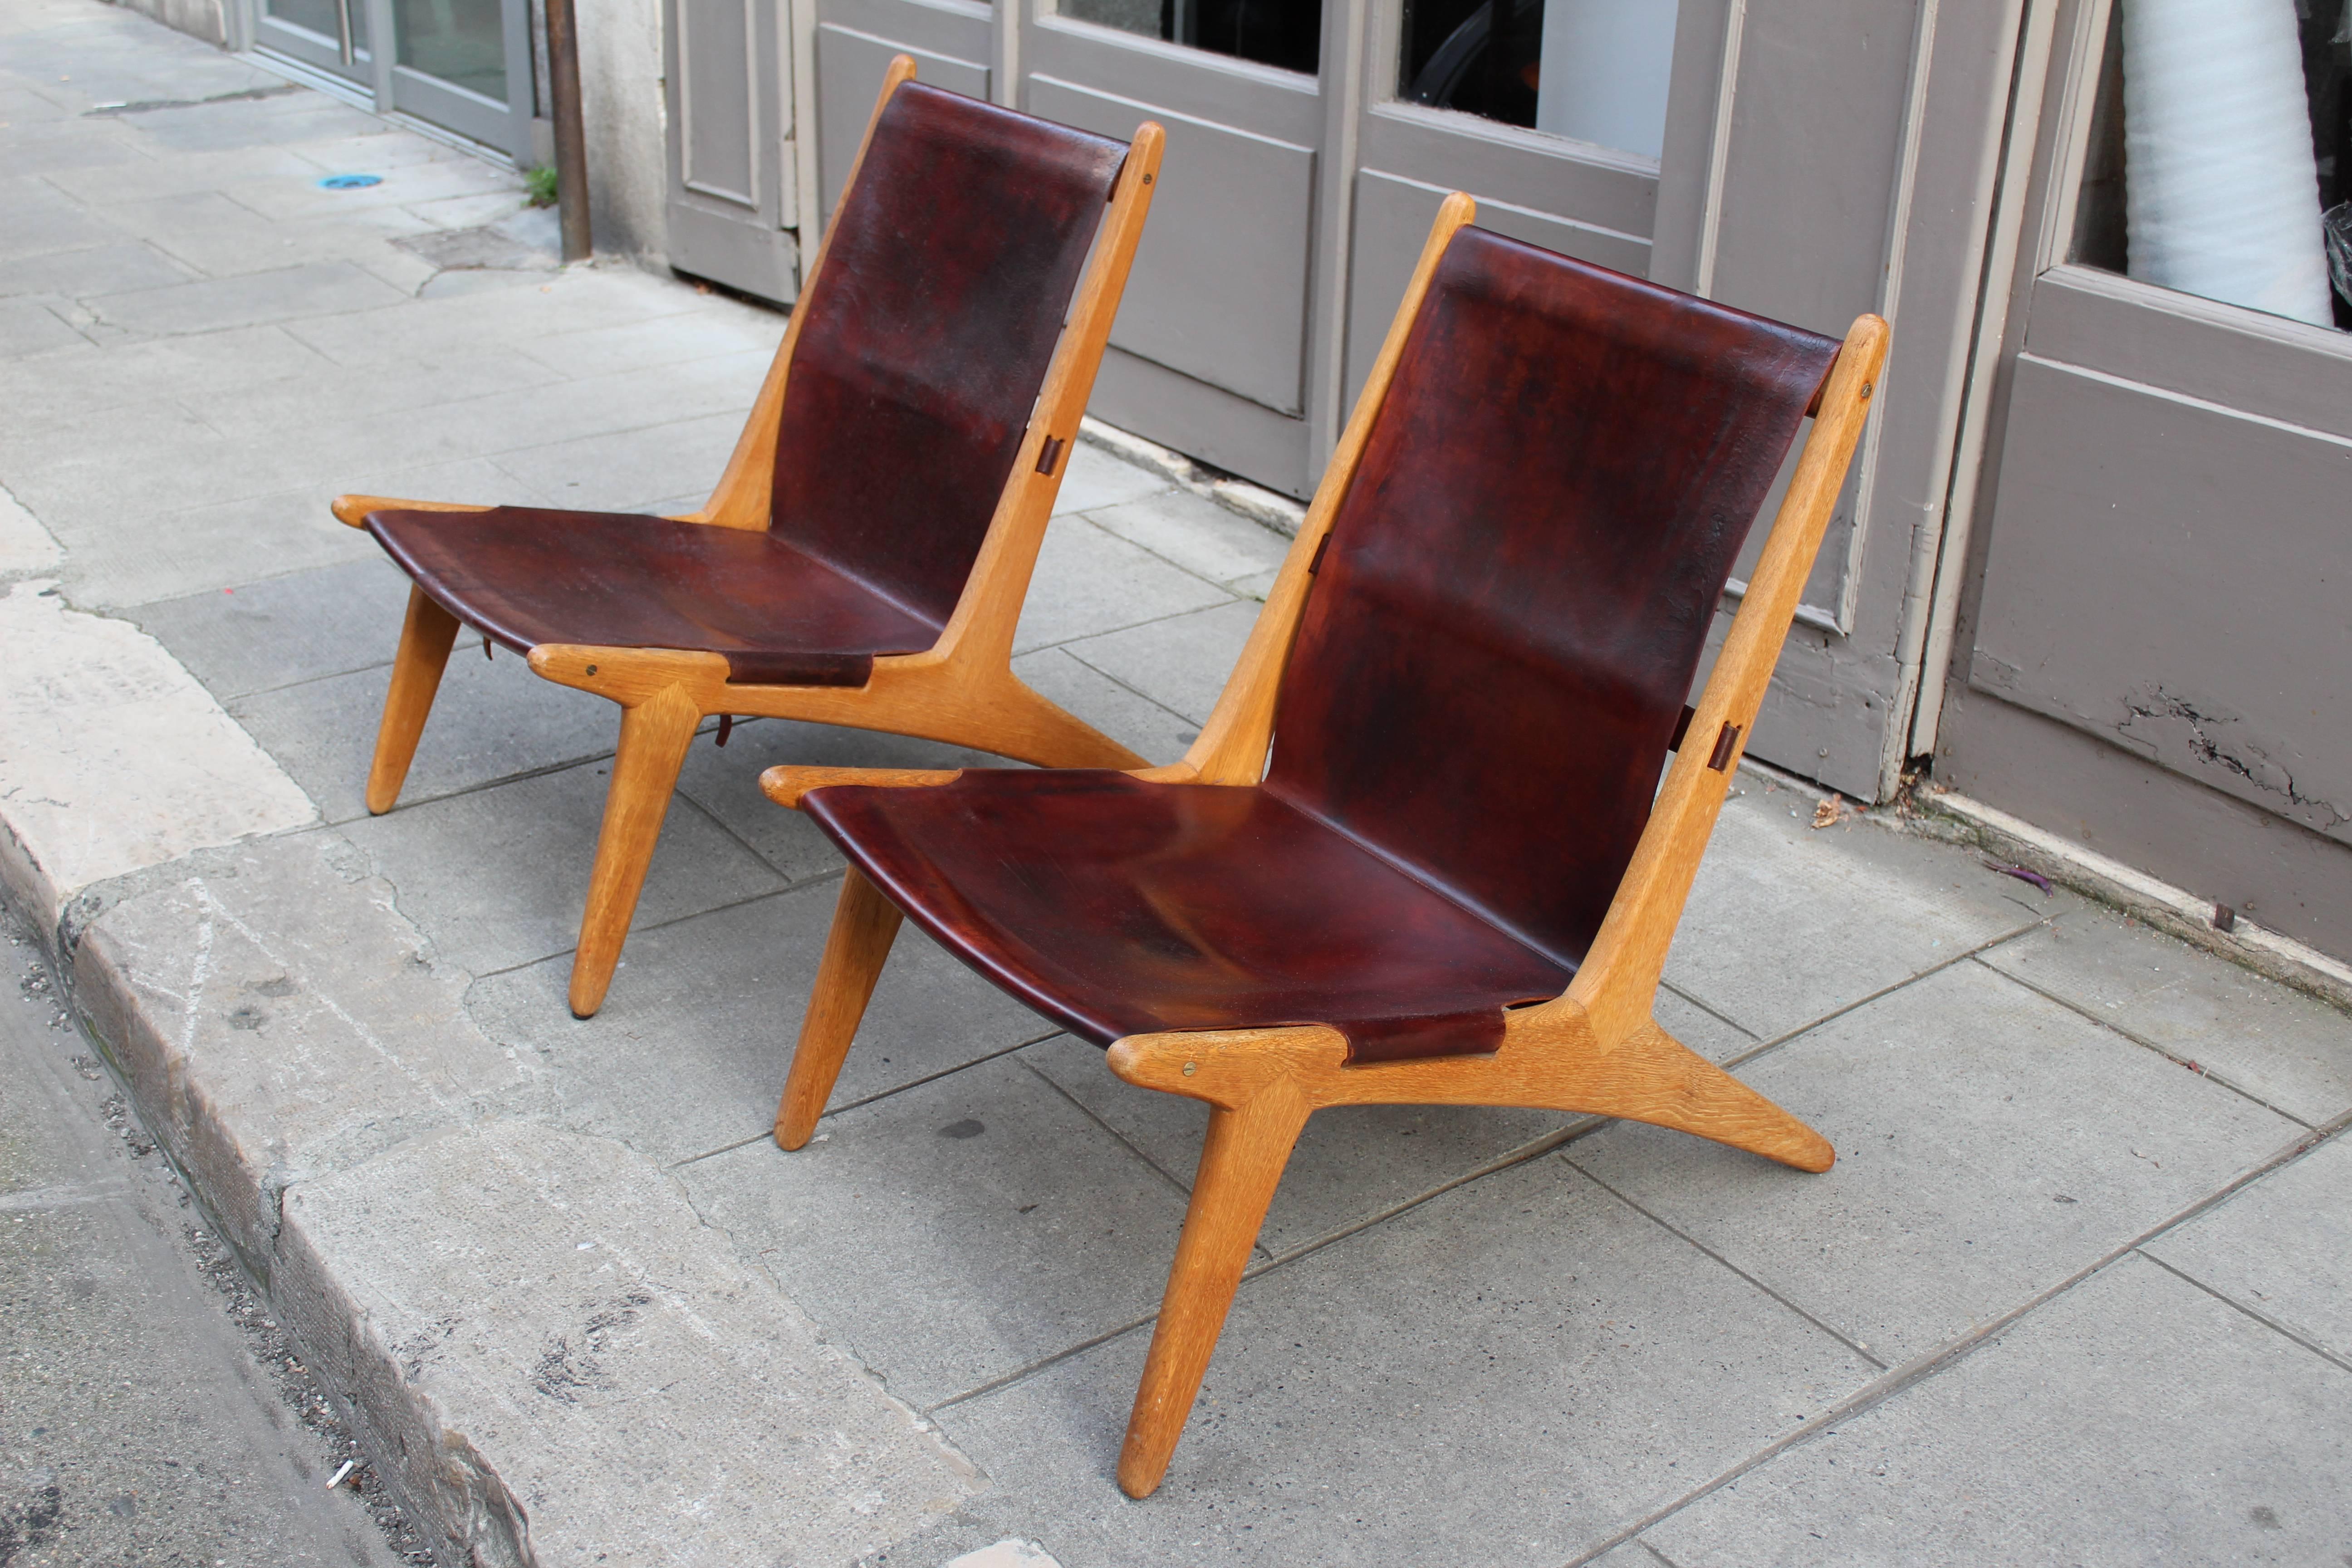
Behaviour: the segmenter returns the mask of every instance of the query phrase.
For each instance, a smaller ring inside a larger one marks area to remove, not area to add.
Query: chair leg
[[[576,1017],[586,1018],[598,1011],[609,988],[682,763],[703,714],[696,703],[673,686],[643,702],[625,709],[570,986],[570,1007]]]
[[[371,814],[381,815],[393,808],[402,789],[458,628],[458,620],[413,585],[380,725],[379,734],[366,790],[366,805]]]
[[[774,1136],[780,1147],[793,1152],[805,1146],[822,1114],[902,921],[902,912],[854,866],[846,869],[833,923],[775,1120]]]
[[[1238,1111],[1213,1107],[1187,1215],[1118,1462],[1118,1485],[1129,1497],[1140,1500],[1158,1489],[1191,1412],[1238,1285],[1285,1166],[1309,1111],[1297,1093],[1279,1088],[1256,1097]]]

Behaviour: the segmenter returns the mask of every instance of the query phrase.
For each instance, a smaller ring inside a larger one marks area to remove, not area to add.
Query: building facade
[[[2352,954],[2352,735],[2335,681],[2352,663],[2352,349],[2323,220],[2351,174],[2346,0],[578,0],[599,245],[788,304],[892,53],[912,53],[925,80],[1116,136],[1150,117],[1169,131],[1164,180],[1094,401],[1097,416],[1296,497],[1311,491],[1442,195],[1465,188],[1496,230],[1833,334],[1867,310],[1895,324],[1886,384],[1751,750],[1861,800],[1886,800],[1917,770],[2332,953]],[[152,0],[178,9],[222,3],[220,37],[528,163],[546,160],[544,66],[532,0]]]

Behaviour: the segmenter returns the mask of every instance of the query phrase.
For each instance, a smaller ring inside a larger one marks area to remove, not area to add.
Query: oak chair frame
[[[726,656],[711,651],[549,643],[528,650],[528,666],[541,678],[613,700],[624,712],[569,990],[570,1009],[583,1019],[596,1012],[607,994],[686,753],[705,719],[716,715],[786,718],[919,736],[1047,766],[1132,768],[1144,759],[1036,692],[1009,668],[1015,630],[1034,568],[1148,214],[1165,138],[1160,126],[1146,120],[1134,135],[1006,482],[956,606],[933,647],[918,653],[877,656],[863,687],[731,683]],[[365,795],[369,811],[381,815],[394,806],[461,623],[413,584]],[[795,310],[723,475],[702,510],[666,520],[751,531],[768,529],[780,419],[804,312]],[[331,503],[335,517],[356,528],[376,510],[488,511],[489,507],[346,494]],[[917,77],[913,58],[893,58],[844,192],[853,191],[883,110],[900,85]],[[833,234],[830,225],[801,290],[807,300],[824,267]]]
[[[1283,1170],[1309,1114],[1322,1107],[1369,1104],[1451,1104],[1538,1108],[1627,1119],[1678,1129],[1811,1173],[1829,1169],[1835,1151],[1817,1131],[1671,1037],[1652,1016],[1668,948],[1851,461],[1883,365],[1890,329],[1877,315],[1854,321],[1817,401],[1814,423],[1746,593],[1599,932],[1563,994],[1505,1012],[1502,1045],[1494,1054],[1349,1064],[1344,1035],[1328,1025],[1129,1035],[1108,1047],[1108,1067],[1128,1082],[1205,1101],[1213,1110],[1186,1216],[1118,1463],[1118,1484],[1130,1498],[1149,1496],[1165,1474]],[[1280,681],[1306,603],[1313,563],[1352,479],[1436,266],[1453,235],[1475,216],[1472,198],[1456,192],[1444,201],[1397,314],[1306,519],[1211,719],[1181,763],[1134,771],[1136,778],[1170,783],[1255,785],[1265,768]],[[786,1151],[802,1148],[813,1132],[903,915],[855,867],[848,870],[778,1114],[775,1138]],[[782,766],[762,774],[764,792],[785,806],[830,784],[918,787],[951,782],[958,772]]]

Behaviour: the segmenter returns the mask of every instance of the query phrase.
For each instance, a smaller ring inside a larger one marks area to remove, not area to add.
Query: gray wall
[[[663,87],[663,30],[660,0],[575,0],[595,247],[599,252],[628,256],[653,267],[666,264],[666,130]]]

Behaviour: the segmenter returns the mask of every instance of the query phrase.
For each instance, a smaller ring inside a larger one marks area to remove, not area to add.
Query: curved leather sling
[[[536,673],[621,702],[625,717],[571,984],[572,1011],[593,1014],[608,988],[687,745],[708,715],[764,715],[817,720],[930,737],[1044,764],[1125,766],[1141,759],[1034,692],[1009,670],[1013,626],[1148,208],[1161,136],[1148,121],[1130,146],[917,84],[903,56],[890,68],[861,154],[732,462],[706,509],[684,518],[341,499],[336,514],[370,532],[415,583],[367,795],[372,812],[395,803],[458,625],[528,655]]]
[[[1667,1037],[1650,1016],[1666,947],[1861,428],[1886,336],[1873,316],[1840,342],[1466,227],[1470,202],[1451,197],[1342,445],[1219,709],[1183,763],[1158,770],[861,775],[856,770],[771,769],[764,786],[811,816],[853,862],[777,1125],[786,1149],[807,1140],[901,911],[988,978],[1109,1055],[1121,1077],[1212,1104],[1209,1136],[1119,1471],[1132,1496],[1158,1486],[1297,1131],[1318,1106],[1377,1100],[1535,1105],[1654,1121],[1816,1170],[1834,1157],[1819,1135]],[[1815,401],[1821,413],[1732,631],[1681,742],[1684,706],[1734,559]]]

